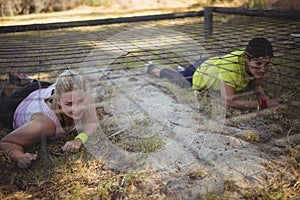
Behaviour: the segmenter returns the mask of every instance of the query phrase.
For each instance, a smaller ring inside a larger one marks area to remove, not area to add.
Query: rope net
[[[202,158],[208,162],[216,162],[209,166],[209,170],[221,171],[223,175],[237,167],[244,167],[245,163],[235,149],[236,145],[243,150],[242,155],[253,155],[253,162],[240,170],[250,170],[243,173],[250,176],[259,174],[264,171],[253,163],[260,163],[260,153],[251,147],[245,148],[246,143],[231,140],[227,137],[197,132],[205,122],[197,110],[195,115],[188,109],[182,109],[177,96],[177,90],[170,87],[166,89],[152,87],[169,82],[164,79],[152,79],[151,84],[145,84],[135,88],[138,92],[126,93],[123,89],[139,83],[137,79],[149,79],[149,75],[145,75],[145,65],[151,61],[154,65],[160,68],[169,68],[177,70],[178,65],[187,66],[196,62],[200,59],[209,56],[221,56],[237,50],[245,48],[251,38],[259,36],[266,37],[272,44],[274,48],[274,55],[264,84],[267,94],[276,97],[288,97],[286,103],[298,102],[300,84],[299,80],[300,68],[299,50],[300,38],[300,20],[280,19],[219,14],[214,14],[213,36],[205,38],[203,28],[203,17],[190,17],[178,19],[99,25],[89,26],[88,22],[83,26],[77,27],[61,28],[57,25],[56,29],[40,30],[36,24],[36,30],[19,32],[17,26],[14,33],[6,33],[4,27],[0,36],[0,80],[1,90],[9,94],[19,87],[10,83],[9,74],[16,72],[20,74],[27,74],[30,78],[42,81],[54,82],[59,74],[69,68],[82,74],[91,77],[91,87],[96,93],[96,103],[101,102],[103,96],[116,96],[116,102],[111,102],[111,108],[116,125],[111,124],[107,131],[108,139],[100,135],[99,141],[105,141],[109,139],[121,142],[127,151],[137,153],[142,152],[146,148],[159,149],[164,144],[157,137],[159,132],[162,136],[171,139],[178,139],[178,152],[174,148],[168,152],[174,153],[169,156],[157,155],[150,158],[151,164],[156,165],[160,171],[167,171],[171,165],[175,169],[201,163]],[[103,157],[115,167],[134,167],[124,159],[126,152],[119,153],[115,146],[106,145],[102,142],[94,149],[88,149],[96,156]],[[299,106],[294,103],[288,112],[283,115],[288,120],[294,120],[290,130],[297,132],[299,128],[298,118],[293,113],[293,108]],[[160,90],[174,96],[174,99],[166,98],[161,106],[153,96]],[[143,107],[143,101],[139,101],[139,91],[151,100],[155,113]],[[224,162],[214,161],[213,155],[225,154],[229,147],[224,143],[232,144],[232,157],[224,157]],[[144,144],[134,148],[133,142],[141,139]],[[141,127],[151,125],[151,121],[156,122],[151,131]],[[219,126],[211,123],[208,129],[215,131]],[[189,136],[177,137],[176,133],[180,133],[186,131]],[[174,130],[174,126],[186,123],[186,126]],[[138,155],[134,154],[131,160],[142,160]],[[179,107],[175,109],[167,103],[171,101]],[[102,85],[105,90],[97,89],[94,84]],[[113,87],[112,91],[105,87],[106,83]],[[180,150],[192,152],[193,156]],[[135,107],[129,114],[130,106]],[[147,147],[153,140],[152,147]],[[140,114],[134,114],[139,109]],[[132,133],[125,133],[130,129]],[[242,124],[247,128],[248,124]],[[101,81],[104,76],[105,81]],[[227,129],[233,131],[236,129]]]
[[[134,28],[144,30],[155,27],[173,30],[185,34],[203,46],[209,56],[220,56],[245,47],[248,41],[255,36],[263,36],[269,39],[273,45],[275,50],[275,57],[272,61],[272,66],[268,74],[280,76],[280,79],[298,82],[299,67],[299,34],[299,21],[291,20],[255,17],[235,16],[215,14],[215,20],[213,30],[213,36],[209,38],[203,38],[203,19],[199,17],[171,20],[166,20],[147,22],[127,23],[97,26],[92,26],[41,31],[40,32],[37,24],[36,31],[18,32],[7,34],[1,34],[0,64],[1,70],[0,75],[3,88],[8,77],[8,73],[15,71],[19,73],[26,73],[35,77],[39,74],[48,74],[48,78],[55,78],[56,75],[49,75],[52,73],[58,72],[66,68],[66,66],[72,66],[77,69],[92,49],[97,47],[98,43],[106,39],[110,36],[116,35]],[[151,49],[136,46],[137,40],[132,36],[124,41],[119,41],[131,47],[132,52],[127,52],[125,47],[123,59],[118,59],[118,62],[113,64],[112,70],[122,70],[134,65],[135,71],[142,67],[150,60],[166,66],[174,67],[178,65],[186,65],[189,64],[177,58],[179,57],[173,53],[179,51],[183,54],[194,54],[196,59],[200,57],[199,52],[193,52],[193,49],[188,49],[189,45],[183,37],[173,34],[171,40],[161,39],[156,40],[157,44],[153,44],[153,39],[148,43]],[[142,42],[147,45],[147,39],[152,38],[151,31],[148,34],[137,38]],[[281,81],[270,83],[289,89],[294,89],[289,85],[283,85]],[[106,44],[105,49],[116,48],[117,43],[113,44]],[[101,63],[103,58],[92,58]],[[268,81],[272,81],[271,77]]]

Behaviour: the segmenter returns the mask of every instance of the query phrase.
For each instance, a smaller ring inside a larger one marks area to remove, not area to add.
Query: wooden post
[[[212,36],[213,28],[213,7],[205,7],[204,10],[204,37],[207,37]]]

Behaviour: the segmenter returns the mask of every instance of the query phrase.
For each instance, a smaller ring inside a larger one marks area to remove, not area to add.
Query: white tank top
[[[13,128],[15,129],[21,126],[26,123],[30,122],[30,120],[33,114],[38,113],[42,113],[48,117],[55,123],[56,129],[56,134],[58,134],[65,133],[59,121],[59,120],[53,111],[50,107],[46,102],[45,99],[49,98],[51,96],[53,89],[54,91],[55,85],[53,84],[46,88],[39,89],[29,94],[18,106],[14,113]]]

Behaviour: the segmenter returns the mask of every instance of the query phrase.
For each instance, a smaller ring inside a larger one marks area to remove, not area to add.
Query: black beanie
[[[249,58],[249,59],[254,58],[264,57],[268,56],[273,57],[273,48],[271,43],[265,38],[261,37],[257,37],[250,40],[246,48],[246,53],[248,54]]]

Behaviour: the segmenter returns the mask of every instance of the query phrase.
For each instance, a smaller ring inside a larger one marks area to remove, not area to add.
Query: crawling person
[[[1,99],[0,106],[0,121],[14,130],[4,136],[0,142],[0,148],[6,152],[13,161],[15,161],[20,168],[26,168],[30,166],[33,161],[37,159],[37,155],[29,152],[24,152],[24,148],[31,146],[40,142],[41,138],[54,138],[60,135],[68,134],[76,128],[80,133],[72,140],[65,143],[62,147],[63,151],[77,151],[99,127],[96,112],[92,98],[87,93],[85,83],[82,77],[68,69],[57,78],[55,83],[51,84],[46,82],[33,82],[20,89],[11,95]]]
[[[218,91],[227,107],[238,109],[248,109],[257,108],[264,109],[270,107],[278,106],[281,100],[277,98],[271,99],[266,95],[262,86],[263,78],[267,71],[273,55],[273,48],[270,42],[265,38],[261,37],[257,37],[250,40],[245,49],[234,51],[226,55],[220,57],[204,58],[198,61],[197,63],[186,68],[182,71],[178,72],[171,69],[159,69],[152,65],[146,65],[146,72],[161,78],[166,78],[183,88],[193,87],[191,89],[200,91],[206,89]],[[251,87],[258,96],[258,100],[244,100],[237,97],[236,93]]]

